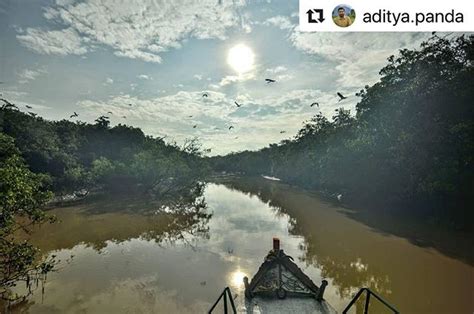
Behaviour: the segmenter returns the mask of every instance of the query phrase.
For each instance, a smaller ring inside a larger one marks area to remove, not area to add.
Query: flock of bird
[[[348,98],[340,93],[341,92],[337,92],[337,96],[339,97],[338,102]],[[265,81],[267,84],[276,83],[276,79],[266,78]],[[310,108],[311,107],[317,106],[319,109],[319,102],[314,102],[310,104]],[[241,104],[236,101],[234,101],[234,103],[237,107],[238,108],[242,107],[242,104]],[[208,98],[209,94],[205,91],[202,95],[203,98]],[[194,126],[193,124],[193,129],[195,129],[199,126],[196,123]],[[228,130],[230,130],[234,128],[234,126],[230,126],[229,125]],[[279,132],[281,133],[279,134],[283,134],[287,131],[283,130]],[[221,128],[215,127],[214,130],[218,130]],[[194,116],[190,115],[189,118],[193,117]],[[235,137],[236,140],[239,137]]]
[[[17,108],[16,106],[10,103],[4,99],[0,99],[6,104],[1,108],[8,107],[13,107]],[[339,97],[338,102],[348,98],[339,92],[336,92],[337,96]],[[276,83],[277,81],[275,79],[267,78],[264,81],[268,84]],[[80,115],[76,112],[72,112],[74,113],[69,116],[69,119],[77,118]],[[310,108],[315,106],[319,108],[320,106],[319,102],[314,102],[310,104]],[[205,92],[202,94],[202,98],[208,98],[210,93]],[[235,106],[238,108],[242,107],[242,104],[234,101]],[[29,111],[28,112],[31,116],[36,117],[36,113]],[[33,107],[29,105],[25,105],[26,108],[31,110]],[[231,124],[228,128],[229,131],[235,128]],[[196,129],[199,125],[195,124],[191,128]],[[280,133],[281,134],[287,133],[283,129]],[[129,108],[133,106],[132,103],[128,103]],[[215,127],[214,130],[220,130],[220,127]],[[108,110],[107,114],[112,114],[114,113]],[[125,119],[127,118],[125,115],[121,117]],[[193,115],[190,115],[188,117],[192,119]],[[238,139],[237,135],[234,139]],[[107,119],[109,117],[103,116]]]

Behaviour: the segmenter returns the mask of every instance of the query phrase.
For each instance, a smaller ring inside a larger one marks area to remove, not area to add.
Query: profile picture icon
[[[354,23],[356,16],[355,10],[350,6],[345,4],[342,4],[335,7],[332,13],[333,22],[338,26],[341,27],[348,27]]]

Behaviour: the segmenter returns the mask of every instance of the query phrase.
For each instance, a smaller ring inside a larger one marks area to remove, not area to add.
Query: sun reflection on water
[[[242,288],[244,285],[243,278],[248,275],[246,274],[240,270],[236,270],[230,274],[230,279],[232,286],[233,286],[237,288]]]

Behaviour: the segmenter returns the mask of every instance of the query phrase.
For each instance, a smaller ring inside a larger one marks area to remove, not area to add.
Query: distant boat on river
[[[263,175],[262,176],[263,178],[274,181],[280,181],[282,180],[276,177]]]

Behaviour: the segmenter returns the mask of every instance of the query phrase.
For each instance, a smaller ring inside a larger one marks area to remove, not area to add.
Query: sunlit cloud
[[[162,63],[161,53],[173,49],[180,48],[185,40],[189,38],[204,39],[227,39],[227,31],[232,28],[240,27],[246,32],[250,32],[249,26],[243,15],[239,15],[238,8],[245,6],[246,1],[224,1],[219,4],[215,0],[192,1],[179,0],[171,2],[164,0],[135,0],[124,2],[119,2],[112,0],[100,1],[96,0],[76,1],[68,1],[60,0],[53,6],[45,8],[43,16],[52,24],[61,25],[62,30],[53,30],[45,28],[29,28],[24,32],[17,35],[18,40],[26,47],[38,53],[63,55],[74,54],[79,55],[96,49],[96,45],[103,45],[111,48],[116,56],[138,59],[148,62]],[[179,14],[175,13],[178,7]]]
[[[339,73],[339,77],[337,81],[339,86],[349,88],[358,88],[375,83],[379,76],[378,71],[386,64],[386,60],[391,54],[396,54],[399,49],[417,47],[421,42],[429,37],[429,33],[400,33],[384,34],[382,37],[380,33],[315,33],[301,32],[296,28],[291,34],[289,39],[294,47],[306,53],[323,57],[337,64],[335,68]]]

